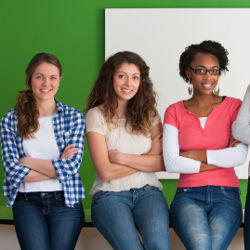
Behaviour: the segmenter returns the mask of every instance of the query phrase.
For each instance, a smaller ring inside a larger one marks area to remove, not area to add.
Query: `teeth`
[[[46,93],[50,92],[50,89],[41,89],[41,91]]]
[[[122,89],[122,91],[128,93],[132,92],[132,90],[128,89]]]
[[[204,84],[202,85],[206,88],[209,88],[213,85],[211,84]]]

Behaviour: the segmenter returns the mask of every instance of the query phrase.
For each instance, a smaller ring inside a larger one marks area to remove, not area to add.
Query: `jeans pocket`
[[[110,193],[109,191],[100,191],[96,193],[93,198],[93,203],[95,203],[99,202],[106,197],[107,197],[111,194]]]
[[[222,192],[225,197],[227,198],[235,201],[240,202],[240,192],[239,188],[233,187],[221,187]]]

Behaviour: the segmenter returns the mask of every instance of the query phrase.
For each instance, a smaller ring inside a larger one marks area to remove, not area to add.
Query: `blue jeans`
[[[245,248],[246,250],[250,250],[250,178],[248,178],[248,185],[246,201],[245,205],[244,228],[244,242]]]
[[[170,211],[172,224],[175,230],[188,250],[226,250],[241,224],[242,218],[242,209],[240,199],[239,188],[218,186],[203,186],[205,187],[182,188],[178,188],[174,200],[171,205]]]
[[[82,227],[84,223],[84,217],[83,208],[81,202],[77,203],[73,208],[65,207],[64,200],[64,196],[62,191],[58,192],[42,192],[18,193],[18,194],[13,207],[13,214],[15,227],[19,243],[22,250],[67,250],[73,250],[75,246]]]
[[[147,185],[142,188],[136,189],[131,189],[130,191],[112,192],[99,192],[94,195],[92,205],[92,219],[94,224],[115,250],[169,250],[169,212],[167,203],[162,193],[158,188]],[[137,232],[138,230],[142,238],[142,243]]]

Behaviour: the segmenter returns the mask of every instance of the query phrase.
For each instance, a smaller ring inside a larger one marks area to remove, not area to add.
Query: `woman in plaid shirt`
[[[38,250],[59,249],[68,250],[74,248],[84,222],[84,216],[81,201],[84,197],[84,189],[78,171],[82,160],[84,139],[84,120],[81,112],[54,99],[59,86],[62,74],[62,68],[60,62],[55,56],[45,53],[40,53],[33,57],[26,70],[26,84],[29,90],[21,91],[17,99],[16,107],[3,116],[1,123],[1,145],[2,161],[5,175],[4,184],[4,195],[9,198],[8,206],[13,206],[13,213],[15,228],[21,249],[34,249]]]

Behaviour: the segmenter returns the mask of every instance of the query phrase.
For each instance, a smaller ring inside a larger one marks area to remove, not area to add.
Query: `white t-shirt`
[[[38,117],[39,125],[39,129],[34,133],[34,138],[28,139],[24,139],[23,142],[24,151],[26,155],[35,158],[47,160],[54,160],[59,159],[60,153],[56,141],[54,133],[53,124],[53,114],[48,116]],[[55,191],[59,191],[63,190],[62,184],[56,179],[51,179],[42,181],[34,182],[23,182],[19,188],[19,192],[28,192]]]
[[[86,132],[96,132],[101,134],[105,136],[107,146],[108,150],[116,150],[123,153],[132,154],[136,154],[138,155],[147,153],[151,148],[151,136],[137,135],[128,132],[125,126],[126,119],[118,119],[119,124],[117,127],[111,126],[113,127],[108,128],[103,112],[97,107],[96,107],[89,110],[85,117],[86,125]],[[92,196],[99,191],[115,191],[115,192],[128,190],[131,188],[140,188],[148,184],[149,185],[154,186],[160,189],[163,188],[161,184],[158,180],[156,175],[153,173],[140,171],[124,177],[115,179],[108,181],[102,181],[98,174],[95,174],[95,180],[92,188],[90,192]],[[154,121],[153,126],[161,122],[159,115]]]

